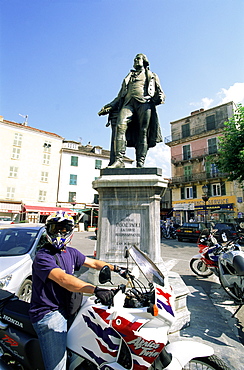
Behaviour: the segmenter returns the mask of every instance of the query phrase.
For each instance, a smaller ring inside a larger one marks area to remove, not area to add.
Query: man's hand
[[[104,115],[110,114],[108,113],[111,111],[112,107],[110,106],[104,106],[98,113],[99,116]]]
[[[112,299],[114,296],[114,291],[110,289],[106,289],[96,286],[94,292],[95,295],[98,299],[103,305],[107,305],[107,306],[112,304]]]
[[[113,271],[117,273],[122,277],[125,279],[127,279],[128,275],[128,271],[129,272],[127,268],[126,270],[126,268],[115,265],[114,264],[114,269]]]

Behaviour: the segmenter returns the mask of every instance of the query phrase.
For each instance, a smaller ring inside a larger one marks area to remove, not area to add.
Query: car
[[[184,223],[176,229],[176,233],[178,240],[179,241],[183,241],[183,239],[185,239],[193,241],[197,241],[201,233],[205,228],[206,230],[206,224],[202,222],[186,222]]]
[[[225,233],[228,240],[232,239],[238,236],[238,228],[235,223],[231,223],[230,222],[226,223],[215,223],[212,227],[215,231],[214,235],[218,242],[222,242],[223,240],[221,235],[223,234],[221,233]]]
[[[14,223],[12,219],[10,218],[12,217],[4,216],[0,216],[0,225],[3,224],[12,224]]]
[[[16,294],[20,299],[30,303],[32,288],[32,263],[36,253],[37,249],[46,243],[46,230],[44,224],[32,224],[25,223],[21,224],[1,225],[0,226],[0,289],[4,289]]]

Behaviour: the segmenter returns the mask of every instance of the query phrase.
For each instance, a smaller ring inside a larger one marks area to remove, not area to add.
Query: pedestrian
[[[113,101],[103,107],[98,114],[103,115],[109,114],[111,118],[112,131],[111,152],[113,165],[108,166],[112,168],[123,168],[126,146],[131,147],[135,147],[136,151],[136,167],[143,167],[147,152],[149,147],[154,147],[157,143],[162,141],[162,137],[155,106],[164,103],[165,97],[164,93],[160,85],[159,79],[157,75],[149,70],[149,62],[145,54],[137,54],[134,60],[134,69],[130,71],[123,81],[122,86],[118,95]]]
[[[63,211],[58,211],[48,217],[46,223],[46,233],[47,241],[45,245],[39,249],[33,262],[33,271],[32,276],[33,280],[31,301],[29,313],[31,321],[38,337],[46,370],[65,370],[67,357],[66,350],[68,315],[67,307],[71,296],[71,292],[95,294],[102,304],[107,305],[113,296],[113,291],[109,289],[100,288],[81,280],[73,275],[74,271],[78,270],[83,266],[96,269],[101,270],[103,266],[108,265],[112,271],[119,272],[122,277],[126,270],[99,260],[93,259],[85,256],[76,249],[68,246],[72,238],[74,230],[74,222],[73,218]]]

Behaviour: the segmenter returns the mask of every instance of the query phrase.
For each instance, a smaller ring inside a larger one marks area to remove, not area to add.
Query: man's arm
[[[67,274],[60,268],[55,268],[50,271],[48,278],[54,281],[61,286],[66,289],[72,292],[94,293],[95,286],[79,279],[72,275],[68,274]],[[103,266],[108,265],[113,272],[114,270],[114,266],[105,262],[87,257],[86,257],[85,261],[83,265],[86,267],[95,268],[93,269],[101,270]]]
[[[108,263],[104,262],[100,260],[95,259],[87,257],[86,258],[83,265],[86,267],[93,268],[97,270],[101,270],[105,265],[109,266],[112,271],[114,270],[114,265],[112,265]]]
[[[55,268],[50,271],[48,278],[54,281],[62,287],[72,292],[77,292],[90,293],[90,294],[94,293],[95,286],[91,284],[85,282],[79,279],[72,275],[66,273],[60,268]]]

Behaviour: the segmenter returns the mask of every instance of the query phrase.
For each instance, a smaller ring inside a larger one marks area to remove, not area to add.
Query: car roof
[[[27,228],[35,230],[39,230],[45,226],[45,224],[29,223],[18,223],[14,224],[0,224],[0,229],[18,229]]]
[[[197,225],[202,224],[203,225],[206,223],[202,222],[198,222],[192,221],[194,222],[184,222],[183,225]]]

